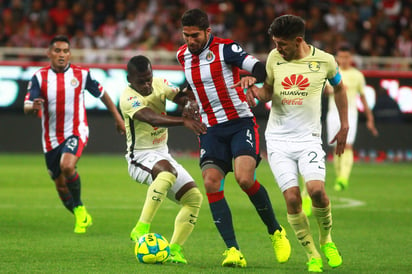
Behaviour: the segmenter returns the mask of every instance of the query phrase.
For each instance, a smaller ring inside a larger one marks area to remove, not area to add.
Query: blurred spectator
[[[392,99],[385,88],[381,88],[377,90],[377,96],[375,105],[373,109],[373,114],[375,118],[376,123],[398,123],[402,121],[402,113],[397,102],[393,98]]]
[[[71,12],[68,6],[67,1],[68,0],[57,0],[57,5],[49,10],[49,16],[58,27],[64,25],[66,22],[66,18],[69,16]]]

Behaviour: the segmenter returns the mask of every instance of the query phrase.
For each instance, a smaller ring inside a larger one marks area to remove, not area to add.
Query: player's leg
[[[84,206],[81,200],[81,182],[80,177],[76,169],[76,165],[83,151],[85,144],[76,136],[71,136],[66,140],[62,149],[62,155],[60,161],[60,168],[66,182],[66,184],[73,198],[73,212],[75,216],[76,220],[74,231],[76,233],[85,233],[87,228],[92,224],[92,218]]]
[[[176,181],[177,174],[176,170],[165,156],[158,152],[154,153],[147,152],[146,154],[142,154],[142,157],[137,156],[133,161],[129,162],[129,171],[131,170],[136,173],[132,177],[136,180],[143,183],[149,184],[146,194],[146,198],[138,221],[131,233],[130,236],[133,241],[138,241],[139,238],[150,231],[150,226],[158,210],[166,197],[168,192]],[[139,162],[135,161],[139,158]],[[142,179],[144,175],[146,178]]]
[[[61,200],[66,209],[73,213],[73,208],[74,208],[72,195],[68,187],[67,188],[66,180],[64,176],[61,172],[60,166],[61,150],[63,146],[62,145],[46,153],[45,154],[45,159],[47,167],[49,174],[54,182],[56,189]]]
[[[353,149],[352,145],[348,144],[345,146],[345,150],[343,154],[339,156],[335,155],[336,158],[339,158],[340,164],[340,169],[336,179],[334,189],[337,191],[339,191],[347,189],[349,181],[350,174],[352,169],[354,160]]]
[[[313,206],[312,211],[317,221],[319,229],[319,239],[321,248],[328,260],[329,266],[336,267],[342,264],[342,259],[335,245],[332,241],[331,233],[332,225],[332,218],[330,202],[325,190],[325,162],[324,160],[325,154],[320,144],[306,145],[306,147],[310,149],[303,150],[302,156],[299,159],[299,168],[307,181],[306,186],[308,192],[312,199]]]
[[[322,262],[320,253],[317,251],[310,228],[308,219],[302,210],[302,203],[298,179],[297,157],[293,149],[296,145],[294,143],[293,148],[288,146],[288,144],[284,142],[269,141],[267,141],[268,155],[268,160],[272,171],[276,179],[278,185],[283,194],[286,203],[287,211],[287,219],[295,234],[299,242],[303,248],[308,258],[308,270],[311,271],[322,270]]]
[[[302,201],[302,209],[303,211],[308,217],[312,215],[312,201],[310,196],[307,191],[306,187],[305,180],[301,175],[299,179],[300,184]]]
[[[171,253],[168,262],[186,264],[187,262],[183,254],[183,245],[191,234],[197,221],[198,216],[202,201],[203,200],[202,195],[199,190],[193,179],[185,169],[180,165],[173,161],[178,174],[176,182],[170,190],[168,196],[173,200],[178,202],[181,206],[181,208],[176,217],[173,234],[170,243]]]
[[[291,250],[289,240],[287,239],[286,232],[280,225],[276,219],[270,199],[264,186],[254,179],[255,176],[256,160],[252,157],[248,155],[243,155],[235,158],[235,166],[234,171],[236,180],[243,190],[248,196],[261,219],[266,226],[272,242],[278,262],[283,263],[289,260]]]
[[[230,151],[230,144],[222,141],[227,133],[227,128],[218,125],[208,129],[207,133],[199,136],[201,153],[200,158],[200,164],[202,171],[202,175],[208,201],[214,223],[228,249],[224,253],[225,258],[221,266],[236,267],[246,267],[246,261],[244,257],[241,253],[236,238],[234,230],[231,211],[224,195],[224,179],[226,174],[232,170],[232,155]]]

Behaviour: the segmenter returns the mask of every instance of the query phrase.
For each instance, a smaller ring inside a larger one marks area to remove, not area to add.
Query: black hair
[[[182,15],[181,22],[182,26],[193,26],[197,27],[202,30],[207,30],[205,29],[209,28],[209,24],[208,15],[203,11],[199,9],[192,9],[187,11]]]
[[[147,68],[151,68],[151,63],[149,59],[145,56],[141,55],[137,55],[139,56],[135,56],[130,59],[127,65],[127,70],[129,74],[132,70],[134,70],[141,73],[144,72],[145,72],[149,69]]]
[[[350,45],[346,44],[341,44],[343,45],[339,46],[338,51],[348,52],[351,53],[352,51],[352,49]]]
[[[54,36],[51,40],[49,44],[50,49],[51,48],[55,42],[66,42],[70,47],[70,42],[67,36],[63,35],[56,35],[58,36]]]
[[[305,22],[301,17],[293,15],[287,14],[276,18],[272,23],[269,28],[268,33],[271,37],[275,37],[287,39],[291,39],[295,38],[299,36],[304,38],[305,32]]]

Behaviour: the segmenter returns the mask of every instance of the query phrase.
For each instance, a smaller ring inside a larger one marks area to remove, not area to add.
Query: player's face
[[[145,96],[149,95],[152,93],[152,89],[153,75],[151,67],[148,67],[148,70],[144,72],[139,72],[135,71],[130,75],[128,75],[128,80],[132,87],[142,95]]]
[[[48,51],[48,56],[51,62],[51,67],[57,71],[63,71],[66,67],[69,61],[71,55],[69,43],[61,41],[56,41]]]
[[[277,37],[272,37],[272,38],[279,53],[286,61],[290,61],[296,58],[297,58],[298,49],[299,45],[297,38],[290,39],[286,39]]]
[[[198,54],[202,51],[206,44],[208,40],[210,35],[211,29],[209,28],[205,30],[199,29],[198,27],[192,26],[184,26],[183,29],[183,38],[188,47],[189,51],[193,54]]]
[[[336,57],[336,59],[339,65],[342,69],[345,69],[351,66],[352,62],[352,56],[350,52],[348,51],[338,51]]]

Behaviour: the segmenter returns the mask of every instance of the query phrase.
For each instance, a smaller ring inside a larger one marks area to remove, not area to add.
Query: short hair
[[[64,35],[56,35],[58,36],[54,36],[51,40],[49,44],[49,48],[53,47],[53,44],[56,42],[66,42],[70,47],[70,42],[68,37]]]
[[[288,14],[284,15],[275,18],[269,28],[268,33],[271,37],[277,37],[287,39],[291,39],[295,38],[299,36],[304,37],[305,33],[305,22],[301,17],[293,15]]]
[[[341,44],[343,45],[339,46],[337,51],[349,52],[350,54],[352,51],[352,47],[350,45],[346,44]]]
[[[129,73],[134,70],[141,73],[147,71],[150,66],[151,69],[151,63],[149,59],[146,56],[140,55],[136,56],[135,56],[130,59],[127,65],[127,72]]]
[[[192,9],[187,11],[182,15],[181,22],[182,26],[193,26],[197,27],[202,30],[206,30],[209,26],[209,22],[208,15],[203,11],[199,9]]]

